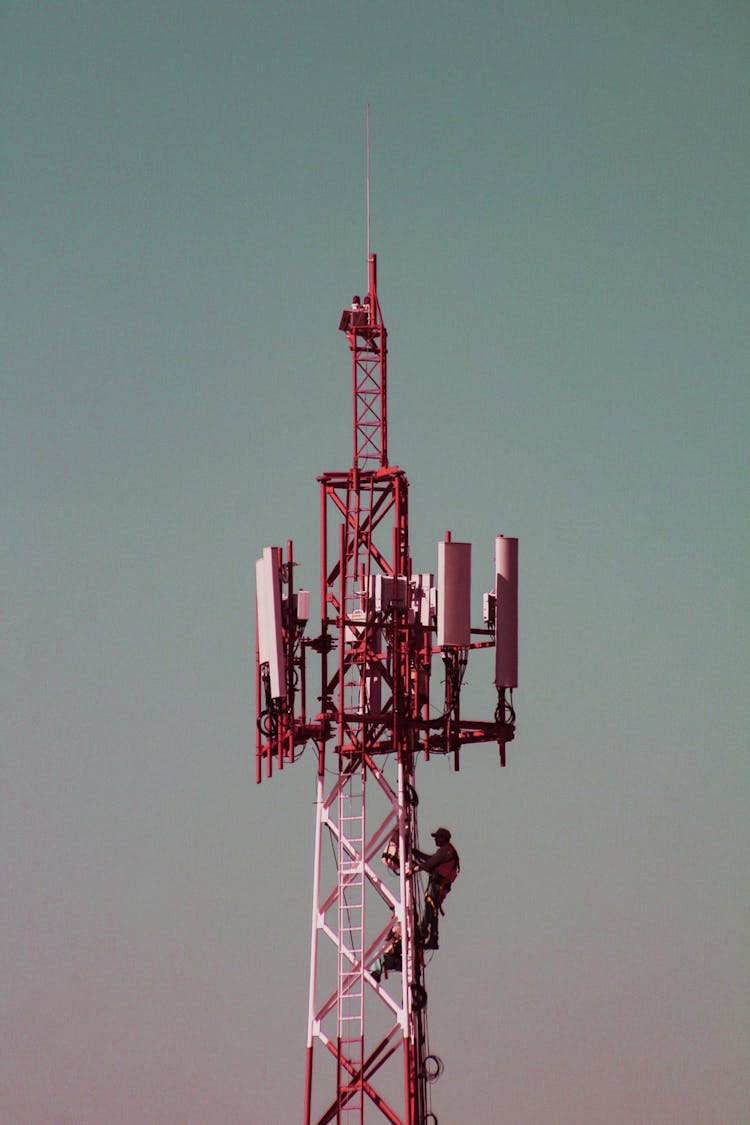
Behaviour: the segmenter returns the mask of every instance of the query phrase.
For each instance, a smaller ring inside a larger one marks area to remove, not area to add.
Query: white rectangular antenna
[[[404,576],[395,577],[379,574],[369,576],[369,592],[371,600],[371,607],[378,613],[387,613],[408,608],[409,593],[407,580]]]
[[[432,573],[422,573],[411,576],[412,600],[415,618],[425,627],[429,627],[433,624],[434,612],[434,598],[430,596],[435,593],[434,581]]]
[[[281,577],[282,553],[280,547],[264,547],[262,557],[256,561],[256,596],[258,619],[258,643],[260,664],[267,663],[269,667],[271,694],[273,699],[286,698],[286,681],[281,609]]]
[[[438,544],[438,591],[437,642],[438,646],[469,647],[471,640],[470,614],[471,606],[471,543],[443,541]]]
[[[378,574],[370,576],[370,593],[372,600],[372,606],[375,612],[379,613],[388,611],[393,594],[393,590],[394,582],[392,577],[385,575]]]
[[[518,686],[518,538],[496,536],[495,547],[496,595],[495,610],[495,634],[496,652],[495,683],[498,688],[514,688]]]
[[[301,588],[295,596],[296,604],[296,614],[298,622],[305,623],[309,620],[310,614],[310,592]]]

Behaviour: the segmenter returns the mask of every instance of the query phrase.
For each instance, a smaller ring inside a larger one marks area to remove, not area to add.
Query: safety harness
[[[450,858],[429,872],[429,877],[431,888],[428,884],[427,899],[431,901],[435,910],[443,914],[442,903],[449,892],[460,871],[460,859],[454,845],[449,844],[452,854]],[[434,887],[434,900],[431,892]]]

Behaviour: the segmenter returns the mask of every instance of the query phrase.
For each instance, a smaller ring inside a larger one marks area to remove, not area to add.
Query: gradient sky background
[[[313,757],[257,789],[254,782],[254,562],[263,545],[295,538],[299,584],[318,588],[318,472],[351,464],[349,355],[337,328],[340,310],[365,284],[364,105],[372,103],[373,239],[390,342],[390,457],[409,474],[412,548],[417,569],[432,569],[444,530],[475,543],[477,621],[498,531],[521,538],[521,678],[518,735],[503,773],[491,747],[467,753],[457,776],[440,760],[419,772],[422,833],[442,821],[452,826],[464,866],[429,974],[431,1047],[447,1065],[432,1102],[442,1125],[742,1125],[750,1120],[750,766],[748,762],[748,523],[750,223],[750,6],[739,1],[453,3],[3,2],[0,11],[2,259],[2,677],[0,1119],[4,1125],[286,1125],[302,1118],[313,830]],[[464,713],[484,718],[493,706],[489,667],[470,665]]]

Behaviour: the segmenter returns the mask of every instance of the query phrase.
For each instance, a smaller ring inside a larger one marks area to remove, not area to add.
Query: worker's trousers
[[[442,910],[442,904],[451,887],[449,882],[431,876],[425,895],[424,914],[422,935],[425,943],[437,945],[438,939],[438,917]]]

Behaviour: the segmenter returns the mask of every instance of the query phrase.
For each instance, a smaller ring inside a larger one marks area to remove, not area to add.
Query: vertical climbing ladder
[[[360,1123],[364,1121],[363,1064],[364,1060],[364,974],[365,888],[364,852],[365,822],[365,765],[352,762],[352,769],[340,790],[338,803],[339,823],[338,857],[339,873],[338,931],[339,937],[338,962],[338,1084],[342,1122]]]

